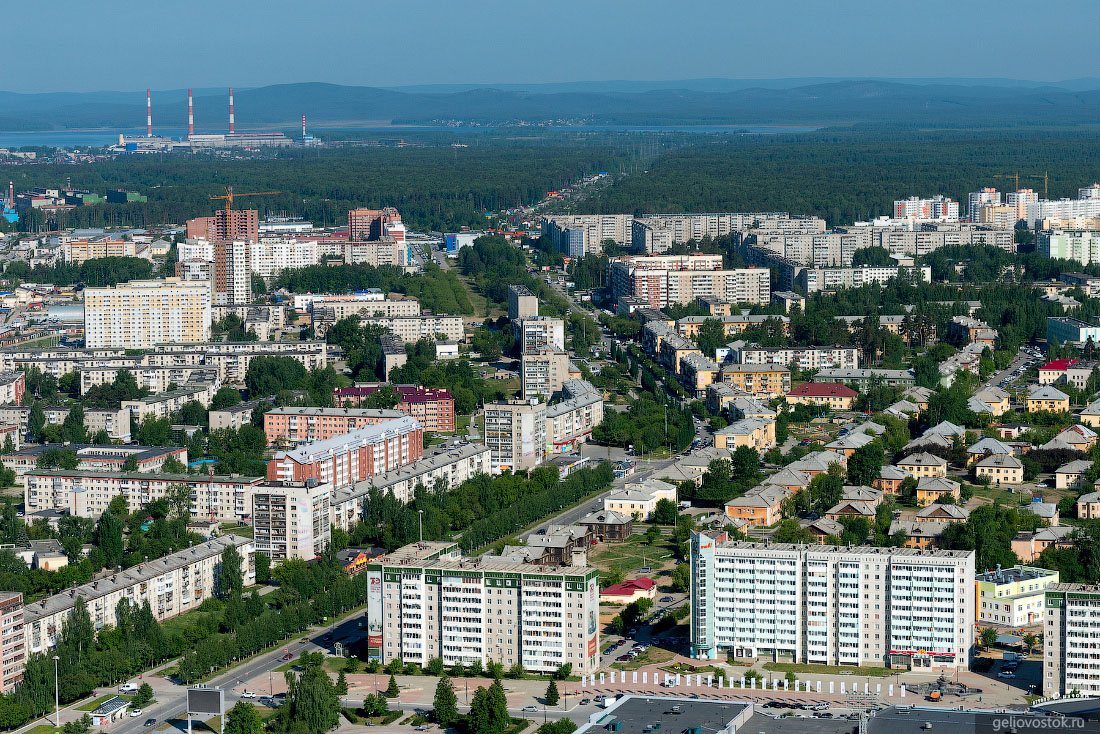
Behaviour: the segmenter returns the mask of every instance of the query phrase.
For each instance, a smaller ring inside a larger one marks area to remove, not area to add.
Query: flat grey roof
[[[658,695],[650,696],[636,695],[628,697],[621,701],[590,727],[589,731],[604,729],[607,723],[621,720],[622,728],[617,734],[660,734],[660,732],[645,732],[646,727],[661,722],[663,731],[676,734],[699,726],[704,734],[714,734],[725,729],[727,725],[748,707],[749,703],[729,701],[693,699],[689,695],[666,696]],[[771,718],[754,715],[746,726],[746,732],[761,719],[772,722]],[[678,706],[679,714],[670,713],[674,706]],[[835,732],[841,731],[834,728],[826,731]],[[798,719],[803,723],[809,720]]]

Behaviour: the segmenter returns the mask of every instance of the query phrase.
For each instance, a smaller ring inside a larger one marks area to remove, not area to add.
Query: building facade
[[[414,543],[368,563],[368,657],[386,663],[394,659],[424,665],[433,657],[441,657],[446,665],[498,662],[507,667],[520,662],[530,672],[550,673],[569,663],[576,674],[589,674],[599,669],[599,595],[597,570],[586,566],[564,566],[552,568],[482,557],[477,560],[462,558],[456,543]]]
[[[325,440],[350,433],[360,429],[400,418],[405,414],[396,410],[383,410],[364,408],[345,408],[286,407],[271,409],[264,414],[264,429],[269,445],[294,445]]]
[[[814,546],[729,541],[725,532],[711,531],[691,535],[691,636],[693,657],[708,659],[730,656],[827,665],[882,665],[919,669],[966,669],[973,644],[974,586],[974,554],[970,551],[921,551],[899,548]]]
[[[211,294],[209,285],[197,282],[184,282],[174,278],[162,280],[136,281],[105,288],[85,288],[84,293],[85,342],[88,348],[117,347],[128,349],[143,349],[166,343],[200,343],[210,340]]]
[[[1100,675],[1097,671],[1096,646],[1100,641],[1100,586],[1071,583],[1056,583],[1046,588],[1045,595],[1045,614],[1043,632],[1043,657],[1042,690],[1043,696],[1056,697],[1076,692],[1083,696],[1095,696],[1100,694]]]
[[[252,495],[252,525],[256,551],[264,553],[274,562],[290,559],[311,560],[323,554],[330,541],[332,486],[311,479],[304,482],[276,482],[259,487]]]
[[[327,439],[301,445],[290,451],[278,451],[267,464],[268,480],[287,482],[302,482],[312,479],[341,488],[380,473],[413,463],[423,455],[423,431],[419,424],[410,416],[402,416]]]

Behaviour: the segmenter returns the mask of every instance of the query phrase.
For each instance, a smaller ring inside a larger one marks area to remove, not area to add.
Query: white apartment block
[[[491,473],[496,474],[509,470],[515,472],[532,469],[544,460],[546,452],[546,434],[545,405],[536,399],[499,401],[484,405],[484,441],[490,452],[490,463]]]
[[[198,343],[210,340],[211,294],[209,285],[195,282],[187,283],[175,278],[162,280],[134,281],[113,287],[84,289],[85,341],[88,348],[117,347],[132,349],[142,349],[165,343]]]
[[[883,665],[919,669],[967,669],[973,641],[974,601],[974,554],[970,551],[923,551],[901,548],[813,546],[729,541],[725,532],[711,531],[691,535],[691,638],[694,657],[713,660],[725,656],[828,665]]]
[[[302,268],[317,264],[319,260],[317,241],[305,241],[276,239],[261,237],[259,242],[250,242],[250,260],[251,272],[267,279],[276,277],[285,269],[293,269]]]
[[[756,345],[747,345],[742,342],[735,342],[729,345],[729,359],[736,364],[752,365],[757,364],[776,364],[788,366],[794,363],[802,370],[830,368],[855,369],[859,368],[860,350],[855,347],[827,347],[823,346],[795,347],[763,347]]]
[[[407,247],[403,241],[399,241],[394,237],[384,237],[378,240],[364,241],[355,240],[347,242],[344,246],[344,259],[346,264],[363,264],[372,266],[391,265],[401,267],[408,265]]]
[[[186,403],[195,401],[208,408],[221,384],[220,382],[204,382],[184,385],[176,390],[149,396],[136,400],[121,402],[121,409],[128,412],[140,422],[152,419],[170,418],[171,414],[182,408]]]
[[[1063,696],[1076,691],[1083,696],[1100,696],[1100,662],[1097,651],[1100,646],[1100,586],[1071,583],[1058,583],[1047,587],[1045,594],[1045,618],[1043,632],[1043,661],[1042,694],[1047,697]]]
[[[439,482],[446,487],[454,487],[478,475],[491,473],[490,451],[487,446],[467,443],[457,443],[426,448],[423,456],[411,464],[374,475],[349,487],[333,490],[331,502],[333,524],[347,531],[363,519],[363,502],[367,494],[373,490],[391,494],[403,503],[410,502],[418,485],[433,490]]]
[[[461,341],[464,336],[464,327],[462,318],[458,316],[424,314],[418,315],[387,317],[365,317],[360,320],[362,324],[376,324],[384,327],[407,343],[415,342],[425,338],[434,339],[439,335],[443,335],[443,340],[450,341]]]
[[[1049,258],[1072,260],[1087,265],[1100,262],[1100,231],[1087,229],[1073,230],[1056,229],[1039,233],[1037,247],[1039,254]]]
[[[674,243],[685,243],[690,240],[701,241],[705,238],[715,238],[746,230],[771,232],[808,233],[825,232],[825,221],[815,217],[801,217],[791,218],[787,213],[718,213],[714,214],[666,214],[654,215],[634,220],[631,231],[631,244],[635,251],[650,254],[667,252]]]
[[[393,659],[425,665],[433,657],[441,657],[445,665],[498,662],[507,667],[520,662],[530,672],[551,673],[568,662],[576,674],[589,674],[599,669],[599,595],[597,570],[586,566],[542,567],[483,556],[477,559],[461,557],[457,543],[427,542],[409,545],[372,561],[365,569],[368,576],[368,656],[386,663]]]
[[[980,209],[986,206],[997,206],[1001,204],[1001,194],[997,189],[988,187],[975,192],[968,193],[968,203],[967,216],[972,221],[976,221]]]
[[[330,541],[332,484],[319,484],[316,480],[309,479],[303,482],[276,482],[257,487],[252,496],[252,521],[255,550],[264,553],[274,562],[290,559],[312,560],[324,552]]]
[[[633,215],[625,214],[595,214],[591,215],[555,215],[545,217],[542,221],[542,233],[550,238],[558,249],[575,257],[581,257],[590,252],[601,252],[603,240],[613,240],[617,245],[626,246],[630,244]]]
[[[106,509],[113,498],[120,496],[126,497],[128,512],[136,512],[146,504],[168,496],[171,488],[183,485],[190,487],[192,517],[204,519],[212,517],[218,521],[237,522],[247,519],[252,511],[251,495],[264,483],[263,477],[189,475],[71,470],[46,470],[30,468],[23,474],[25,513],[54,511],[96,519]]]
[[[1079,199],[1040,200],[1028,203],[1026,219],[1028,227],[1035,228],[1045,220],[1057,220],[1092,219],[1100,217],[1100,199],[1091,198]]]
[[[251,242],[236,240],[231,242],[215,242],[214,254],[213,303],[218,305],[239,304],[247,304],[251,302]]]
[[[130,436],[129,412],[121,409],[105,409],[87,408],[84,412],[84,427],[92,437],[101,430],[106,431],[112,439],[128,440]],[[70,408],[66,406],[48,406],[43,409],[47,424],[62,424],[70,413]],[[22,427],[23,421],[18,424]],[[4,421],[0,420],[0,426]]]
[[[172,383],[179,386],[194,382],[221,380],[221,375],[217,369],[206,365],[188,365],[184,366],[166,366],[126,368],[134,377],[138,385],[155,393],[165,392]],[[84,394],[93,387],[114,382],[122,368],[94,368],[79,370],[80,392]]]
[[[654,308],[661,308],[670,304],[689,303],[700,297],[712,297],[727,303],[749,303],[766,305],[770,303],[770,271],[765,268],[722,269],[722,255],[687,255],[683,256],[625,256],[612,261],[610,267],[610,278],[614,300],[628,295],[641,298]]]
[[[360,293],[353,295],[330,295],[312,300],[310,308],[315,313],[322,308],[331,309],[333,318],[337,321],[351,316],[396,318],[401,317],[415,317],[420,315],[419,302],[414,298],[399,298],[371,299],[359,298]]]
[[[543,348],[553,348],[561,351],[565,351],[565,328],[563,319],[545,316],[538,316],[530,318],[516,319],[512,323],[516,338],[520,345],[521,353],[533,352]]]
[[[832,291],[844,288],[856,288],[873,283],[884,284],[894,279],[907,279],[911,282],[931,282],[931,268],[927,266],[912,266],[880,267],[866,266],[843,268],[805,268],[799,274],[795,283],[808,294],[823,291]]]
[[[594,427],[603,421],[603,394],[588,382],[580,379],[571,379],[562,384],[563,400],[546,406],[544,416],[548,454],[574,453],[579,450],[580,445],[587,442]]]
[[[22,681],[27,654],[24,624],[24,602],[21,592],[0,592],[0,692],[11,694]]]
[[[116,611],[120,600],[127,599],[132,609],[139,608],[148,602],[155,618],[162,621],[197,608],[214,593],[215,572],[220,563],[223,550],[233,544],[241,556],[245,587],[255,582],[254,547],[251,539],[229,534],[167,556],[141,564],[24,606],[24,628],[28,653],[42,653],[55,645],[63,627],[73,608],[77,597],[83,597],[96,630],[117,623]]]

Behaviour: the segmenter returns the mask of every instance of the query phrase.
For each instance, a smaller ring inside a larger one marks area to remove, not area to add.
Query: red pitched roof
[[[842,384],[836,383],[805,383],[791,390],[788,394],[793,396],[826,397],[839,397],[843,398],[856,397],[858,392]]]
[[[418,403],[441,400],[449,400],[453,397],[449,391],[443,388],[423,388],[411,385],[395,385],[395,390],[401,397],[401,401],[405,403]],[[365,397],[377,391],[383,385],[370,385],[357,387],[339,388],[334,391],[336,398],[351,397]]]
[[[1064,371],[1079,360],[1077,359],[1057,359],[1049,362],[1040,368],[1042,370]]]
[[[632,596],[638,591],[647,591],[655,586],[655,580],[643,577],[638,579],[626,581],[609,587],[601,591],[601,595],[614,596]]]

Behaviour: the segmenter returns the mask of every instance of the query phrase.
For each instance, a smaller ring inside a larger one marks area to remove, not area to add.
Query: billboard
[[[368,658],[379,660],[382,656],[383,636],[382,632],[383,608],[382,571],[378,570],[367,570],[368,581],[367,608]]]
[[[187,713],[198,714],[223,715],[224,711],[224,693],[221,689],[215,688],[196,687],[187,689]]]

